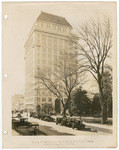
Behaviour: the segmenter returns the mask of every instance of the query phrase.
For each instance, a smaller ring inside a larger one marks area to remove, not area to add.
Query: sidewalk
[[[103,132],[110,133],[112,133],[112,129],[113,129],[112,125],[99,124],[93,123],[88,123],[84,121],[84,123],[86,126],[86,127],[96,130]]]

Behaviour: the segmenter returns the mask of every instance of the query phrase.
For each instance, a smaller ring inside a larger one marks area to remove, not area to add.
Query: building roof
[[[51,14],[43,12],[41,12],[41,13],[37,19],[38,20],[43,20],[55,23],[67,26],[72,27],[67,21],[64,17],[62,17]]]

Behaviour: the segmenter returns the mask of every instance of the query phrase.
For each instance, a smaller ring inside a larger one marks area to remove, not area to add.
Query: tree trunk
[[[101,79],[98,75],[98,79],[99,83],[98,81],[99,88],[100,100],[101,108],[102,118],[101,122],[102,124],[106,124],[107,120],[107,104],[104,99],[103,90],[101,85],[102,83],[101,84]]]
[[[66,109],[64,105],[63,112],[63,117],[66,117]]]
[[[107,105],[108,104],[104,103],[101,108],[102,108],[102,118],[101,122],[102,124],[106,124],[107,122]]]

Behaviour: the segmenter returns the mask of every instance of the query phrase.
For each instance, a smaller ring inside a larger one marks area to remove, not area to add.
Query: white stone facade
[[[55,103],[56,97],[51,93],[47,93],[47,91],[44,91],[39,89],[40,84],[35,84],[38,83],[38,79],[35,77],[38,70],[43,69],[47,67],[51,70],[54,69],[54,71],[57,71],[57,67],[55,66],[58,56],[59,58],[61,54],[62,56],[63,50],[67,47],[65,46],[69,46],[68,42],[67,42],[69,38],[73,35],[71,32],[72,28],[68,22],[67,23],[66,19],[58,16],[47,14],[42,12],[41,14],[36,21],[31,30],[29,34],[28,39],[25,45],[25,103],[27,108],[33,110],[31,111],[35,111],[38,104],[42,107],[43,103],[52,103],[53,107],[53,111],[55,111]],[[51,19],[48,18],[52,17],[51,18]]]

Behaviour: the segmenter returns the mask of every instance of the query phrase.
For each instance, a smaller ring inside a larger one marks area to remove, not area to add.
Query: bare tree
[[[39,70],[36,77],[39,80],[37,84],[39,84],[42,89],[43,90],[47,90],[53,94],[57,99],[59,99],[62,105],[63,109],[63,116],[67,115],[66,114],[66,110],[68,109],[71,99],[72,92],[75,88],[83,83],[83,78],[81,81],[81,76],[83,73],[79,68],[77,58],[77,56],[74,50],[72,53],[71,51],[67,51],[65,50],[62,55],[59,56],[59,58],[55,58],[55,61],[52,70],[48,68],[47,68],[44,70]],[[67,101],[64,101],[64,97],[65,99]]]
[[[106,102],[104,98],[103,84],[103,80],[104,70],[106,66],[107,68],[106,60],[110,55],[110,50],[112,47],[112,35],[110,21],[109,19],[102,20],[104,21],[98,19],[97,21],[93,20],[91,20],[87,23],[84,25],[80,26],[80,29],[77,30],[79,35],[79,42],[75,42],[75,46],[79,51],[79,55],[83,58],[81,58],[83,61],[83,67],[84,67],[86,71],[88,71],[92,74],[94,78],[97,82],[99,88],[100,98],[101,107],[102,113],[102,121],[103,125],[105,122],[106,124],[107,116]]]

